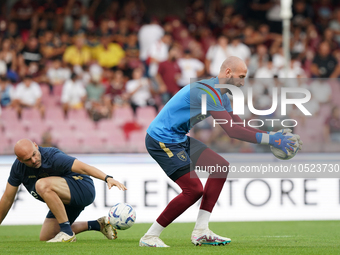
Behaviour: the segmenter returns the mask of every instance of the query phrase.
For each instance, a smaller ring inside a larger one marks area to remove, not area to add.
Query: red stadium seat
[[[99,121],[97,125],[97,130],[100,131],[105,131],[109,132],[114,130],[120,128],[120,127],[114,119],[103,119]]]
[[[129,146],[130,152],[135,153],[146,153],[147,151],[145,145],[145,140],[146,132],[142,131],[138,131],[136,132],[132,132],[130,135]]]
[[[103,139],[98,135],[94,133],[88,133],[83,139],[81,145],[82,143],[82,152],[86,153],[90,152],[95,153],[103,153],[107,151],[104,144]]]
[[[112,132],[107,133],[107,137],[105,138],[103,142],[106,144],[108,152],[129,152],[128,149],[128,145],[123,132],[119,129],[114,129],[110,131]]]
[[[141,124],[148,125],[151,123],[156,116],[156,112],[154,108],[149,106],[147,107],[141,107],[137,109],[137,122]]]
[[[87,112],[85,109],[80,109],[78,110],[70,110],[68,113],[68,119],[71,120],[80,120],[87,119],[85,120],[89,119]]]
[[[65,152],[77,152],[81,151],[80,144],[81,146],[80,140],[73,132],[67,131],[63,131],[62,133],[58,133],[52,132],[52,137],[56,140],[59,147],[59,148]]]
[[[57,121],[64,120],[64,114],[61,108],[62,107],[54,107],[56,106],[50,108],[46,108],[45,114],[45,118],[46,120],[50,120]]]
[[[37,120],[41,120],[41,115],[38,109],[33,108],[27,109],[29,108],[24,108],[22,111],[22,120],[26,120],[30,121]]]
[[[43,121],[39,122],[35,121],[32,121],[28,122],[23,122],[22,124],[25,130],[29,133],[34,133],[39,135],[40,137],[46,131],[50,129],[48,125]]]
[[[42,98],[43,100],[48,97],[50,96],[50,90],[49,86],[44,84],[45,85],[41,85],[40,87],[42,92]]]
[[[116,124],[117,123],[119,125],[123,124],[127,122],[130,122],[134,120],[133,112],[131,108],[129,107],[121,107],[123,108],[119,108],[115,109],[114,113],[113,114],[113,118]]]
[[[63,86],[61,85],[57,86],[54,86],[53,89],[53,95],[59,99],[60,100],[62,92]]]
[[[16,119],[14,120],[18,121],[17,114],[15,110],[11,108],[6,107],[8,108],[2,108],[1,111],[0,119],[6,121]]]

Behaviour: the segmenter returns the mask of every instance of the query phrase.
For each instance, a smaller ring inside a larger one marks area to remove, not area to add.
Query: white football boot
[[[207,229],[201,229],[199,230],[193,230],[191,238],[192,243],[197,246],[199,245],[200,246],[203,244],[216,246],[217,245],[225,245],[230,243],[231,241],[231,239],[230,238],[222,237],[212,232],[211,230]]]
[[[76,237],[74,231],[72,236],[69,235],[64,232],[59,232],[55,237],[47,241],[47,243],[62,242],[76,242]]]
[[[113,240],[117,238],[117,232],[115,228],[110,224],[107,216],[104,216],[96,220],[99,222],[99,223],[101,227],[100,233],[101,231],[105,237],[110,240]]]
[[[145,235],[140,239],[139,246],[142,247],[171,247],[167,245],[157,236],[147,235],[146,235]]]

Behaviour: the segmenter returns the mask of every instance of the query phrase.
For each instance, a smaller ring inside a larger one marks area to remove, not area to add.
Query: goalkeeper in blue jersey
[[[146,233],[140,240],[139,246],[160,247],[168,247],[159,237],[164,228],[172,222],[188,208],[201,198],[201,203],[195,227],[192,233],[191,240],[195,245],[207,244],[214,245],[227,245],[231,240],[213,233],[208,227],[210,216],[226,180],[228,172],[211,172],[204,188],[201,182],[194,171],[196,165],[208,170],[208,166],[218,165],[223,169],[229,168],[229,162],[199,141],[186,135],[193,125],[211,115],[215,119],[221,119],[234,122],[242,123],[240,117],[234,114],[225,88],[215,88],[215,84],[230,84],[239,87],[243,86],[247,71],[246,64],[238,57],[229,57],[223,63],[218,76],[211,79],[198,81],[183,88],[168,102],[149,126],[145,141],[148,152],[155,159],[165,172],[167,176],[179,185],[183,192],[171,201]],[[269,133],[252,128],[239,125],[230,126],[225,124],[221,126],[230,137],[253,143],[268,144],[285,151],[295,145],[285,134],[286,130],[275,133]],[[201,115],[201,99],[203,94],[207,94],[207,115]]]

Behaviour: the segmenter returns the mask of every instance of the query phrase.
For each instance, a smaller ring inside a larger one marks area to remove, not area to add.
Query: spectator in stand
[[[126,84],[126,91],[135,117],[136,117],[138,107],[153,106],[156,111],[156,115],[158,112],[158,107],[153,97],[152,96],[152,89],[151,84],[149,79],[145,77],[143,77],[143,69],[139,67],[133,70],[132,79],[133,80],[129,80]]]
[[[335,75],[332,73],[334,72],[338,63],[334,56],[331,55],[330,50],[330,46],[328,42],[324,41],[322,42],[321,42],[319,46],[319,50],[318,54],[314,57],[313,63],[311,67],[311,72],[314,77],[324,78],[328,78]]]
[[[295,27],[297,28],[293,29],[293,36],[291,39],[290,43],[291,53],[294,54],[300,54],[302,57],[307,47],[307,37],[300,27]]]
[[[20,53],[18,59],[19,68],[23,70],[27,70],[31,64],[31,63],[35,63],[39,64],[43,57],[41,53],[37,38],[33,37],[30,37],[26,45],[22,51]]]
[[[340,9],[336,9],[334,13],[334,18],[329,24],[329,28],[332,29],[335,35],[335,39],[340,47]]]
[[[269,9],[270,9],[272,5],[271,0],[250,0],[248,2],[250,10],[249,16],[253,18],[258,21],[265,22],[267,22],[266,18],[266,14]]]
[[[127,36],[128,36],[130,32],[129,27],[129,20],[125,18],[121,18],[118,23],[118,26],[116,32],[114,36],[116,42],[121,45],[124,45],[125,41],[126,43]]]
[[[98,121],[103,118],[107,118],[110,117],[110,109],[105,103],[104,97],[105,91],[105,87],[100,81],[100,77],[98,78],[92,77],[92,81],[86,86],[86,91],[87,97],[86,108],[88,111],[89,115],[94,121]]]
[[[43,41],[41,47],[41,52],[44,58],[50,60],[56,57],[61,56],[64,52],[66,48],[67,47],[58,47],[60,46],[56,45],[56,41],[54,35],[55,34],[51,31],[46,31],[43,36]]]
[[[112,68],[117,66],[125,56],[125,53],[121,46],[117,43],[115,43],[111,42],[110,36],[103,36],[101,39],[101,44],[97,46],[94,50],[94,57],[98,62],[99,65],[105,68]]]
[[[220,70],[220,67],[223,62],[227,57],[231,56],[231,52],[229,49],[228,43],[228,39],[224,35],[220,35],[217,40],[217,44],[210,46],[206,55],[205,66],[206,64],[206,69],[209,75],[214,76],[214,77],[218,75]]]
[[[271,0],[271,5],[266,14],[266,19],[268,20],[270,27],[270,31],[273,33],[282,34],[282,19],[280,14],[281,12],[281,4],[280,0]]]
[[[291,61],[287,72],[284,67],[279,70],[278,74],[278,78],[295,78],[293,79],[300,78],[304,78],[305,76],[304,71],[301,67],[301,62],[297,60],[296,56],[291,56]],[[288,86],[297,86],[297,83],[293,80],[292,79]]]
[[[178,59],[178,64],[181,70],[181,74],[182,74],[179,80],[178,81],[178,85],[181,87],[187,85],[192,82],[191,78],[192,79],[194,80],[204,74],[204,65],[201,61],[197,59],[192,57],[191,53],[192,52],[188,49],[184,51],[184,55],[183,58]]]
[[[126,43],[125,43],[123,48],[125,52],[127,60],[127,63],[129,67],[134,68],[138,67],[141,63],[140,59],[139,58],[139,49],[138,38],[136,33],[130,33],[132,34],[128,35]]]
[[[324,31],[323,36],[323,41],[329,42],[328,43],[330,46],[331,53],[332,52],[338,49],[340,45],[338,45],[337,41],[335,39],[335,35],[332,29],[328,28],[327,27]]]
[[[85,40],[84,36],[75,36],[75,44],[68,47],[66,49],[63,56],[63,61],[64,61],[73,65],[77,65],[81,66],[90,62],[91,58],[91,52],[89,48],[83,43],[85,43],[84,39]]]
[[[37,29],[38,16],[36,10],[36,6],[37,8],[35,1],[29,0],[18,0],[20,1],[16,2],[12,8],[10,15],[10,19],[16,22],[20,31],[25,30],[27,31],[31,29],[34,31]]]
[[[240,58],[241,58],[248,66],[251,55],[251,52],[248,46],[241,42],[241,36],[238,36],[234,37],[228,47],[229,53],[232,56],[236,56]]]
[[[9,20],[8,25],[7,29],[4,32],[4,38],[7,38],[14,41],[14,39],[19,38],[20,38],[20,35],[19,30],[17,25],[14,21],[10,21]]]
[[[167,60],[159,64],[158,72],[156,78],[157,81],[160,86],[159,92],[162,93],[162,100],[164,104],[174,95],[179,91],[180,87],[179,87],[177,82],[178,80],[181,76],[181,70],[177,62],[179,57],[180,57],[180,52],[178,47],[174,46],[172,46],[169,50],[169,55]]]
[[[336,9],[335,8],[331,0],[319,0],[313,2],[314,6],[314,9],[316,16],[313,20],[313,23],[317,26],[319,31],[323,31],[326,27],[328,27],[330,19],[332,18],[332,10]]]
[[[57,36],[57,46],[59,50],[60,48],[60,53],[55,57],[59,57],[62,58],[66,49],[70,46],[71,46],[70,38],[68,34],[69,33],[64,32],[62,33],[61,34],[59,39]]]
[[[17,58],[15,50],[12,49],[10,39],[4,39],[2,42],[1,46],[0,55],[0,60],[4,61],[6,64],[7,68],[7,72],[11,70],[11,71],[15,71],[17,67]]]
[[[71,75],[71,70],[68,68],[66,67],[64,68],[63,69],[61,60],[57,58],[58,59],[53,60],[52,66],[47,69],[47,77],[49,86],[51,86],[51,89],[52,91],[54,86],[59,86],[63,85],[66,80],[70,79]]]
[[[77,29],[85,28],[87,24],[88,20],[87,12],[86,8],[80,0],[68,0],[70,1],[66,1],[64,21],[64,26],[65,30],[72,33],[73,32],[79,30]]]
[[[273,52],[273,64],[275,68],[279,70],[280,69],[284,67],[285,59],[284,55],[283,54],[283,47],[281,46],[276,50],[278,51],[274,51],[272,46],[271,52]]]
[[[0,79],[0,103],[1,107],[6,107],[11,105],[11,102],[14,95],[13,96],[14,89],[12,85],[9,82],[8,78],[5,76],[1,76]]]
[[[305,28],[310,21],[312,20],[314,15],[312,7],[308,4],[307,4],[305,0],[298,0],[293,2],[293,15],[292,22],[294,26],[299,26],[297,27]]]
[[[145,24],[141,26],[141,27],[138,32],[138,39],[140,47],[140,60],[144,62],[148,60],[149,47],[159,40],[164,34],[164,30],[158,23],[156,19],[154,19],[150,20],[150,19],[146,17],[145,20]]]
[[[248,72],[250,77],[254,76],[258,69],[266,65],[269,58],[267,47],[263,44],[259,44],[256,48],[256,53],[251,56],[248,67]]]
[[[61,10],[62,9],[58,8],[57,1],[51,0],[46,0],[42,2],[41,2],[38,8],[38,13],[41,19],[46,20],[47,24],[47,29],[51,30],[55,28],[57,24],[56,20],[58,19],[58,12],[59,14]]]
[[[42,104],[42,92],[38,83],[34,82],[31,76],[27,75],[26,75],[21,83],[18,84],[15,90],[14,95],[13,105],[16,110],[17,110],[18,118],[21,119],[21,115],[23,107],[24,108],[35,108],[39,110],[41,114],[41,117],[44,118],[44,114],[45,110],[44,106]]]
[[[90,81],[92,76],[93,77],[96,79],[101,79],[104,71],[102,67],[95,61],[92,61],[92,62],[88,69],[88,72],[85,77],[82,78],[84,82],[84,84],[88,84]]]
[[[276,68],[273,65],[272,58],[270,57],[268,57],[267,61],[261,67],[257,69],[254,75],[254,78],[266,78],[273,79],[277,72]]]
[[[106,88],[105,97],[104,95],[105,104],[110,110],[110,116],[112,116],[112,113],[116,107],[119,107],[124,105],[127,100],[127,95],[125,89],[125,85],[123,73],[121,70],[117,70],[116,72],[115,70],[114,76],[111,80],[108,87]]]
[[[159,40],[150,45],[148,53],[148,58],[147,62],[149,63],[149,73],[148,73],[150,77],[155,77],[157,74],[158,67],[160,62],[167,61],[168,57],[169,48],[172,42],[172,38],[171,34],[167,33],[165,33]]]
[[[245,27],[245,28],[243,32],[243,39],[244,43],[252,49],[253,49],[258,45],[264,43],[266,38],[260,34],[260,32],[250,25],[250,26]]]
[[[68,112],[71,108],[77,110],[82,109],[86,99],[86,91],[82,82],[77,76],[75,73],[72,73],[70,79],[67,80],[63,86],[61,98],[61,101],[64,113],[64,117],[67,118],[68,116]]]
[[[326,120],[324,124],[324,135],[325,141],[329,143],[330,142],[340,143],[340,110],[338,106],[334,106],[332,109],[331,114]]]
[[[86,28],[87,27],[82,26],[82,23],[80,19],[74,19],[73,23],[73,27],[72,30],[69,30],[68,33],[71,37],[85,35],[87,31]]]
[[[109,22],[111,22],[107,19],[104,19],[100,21],[100,23],[99,27],[96,31],[95,34],[99,37],[107,36],[111,36],[113,35],[113,31],[112,30],[109,26]]]

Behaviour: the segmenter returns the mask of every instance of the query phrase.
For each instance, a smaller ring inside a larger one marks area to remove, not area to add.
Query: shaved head
[[[244,61],[238,57],[234,56],[230,56],[222,63],[218,77],[220,81],[220,83],[227,84],[236,85],[234,86],[240,87],[244,85],[244,80],[246,76],[247,72],[247,67]],[[222,90],[225,91],[227,90]]]
[[[224,60],[224,61],[221,66],[220,71],[220,73],[224,73],[227,68],[228,70],[228,68],[235,72],[238,69],[247,69],[246,65],[243,60],[235,56],[231,56]]]
[[[34,168],[39,168],[41,165],[41,155],[38,149],[39,148],[37,144],[28,139],[21,139],[16,143],[14,148],[14,152],[20,162],[25,164],[26,166]]]

